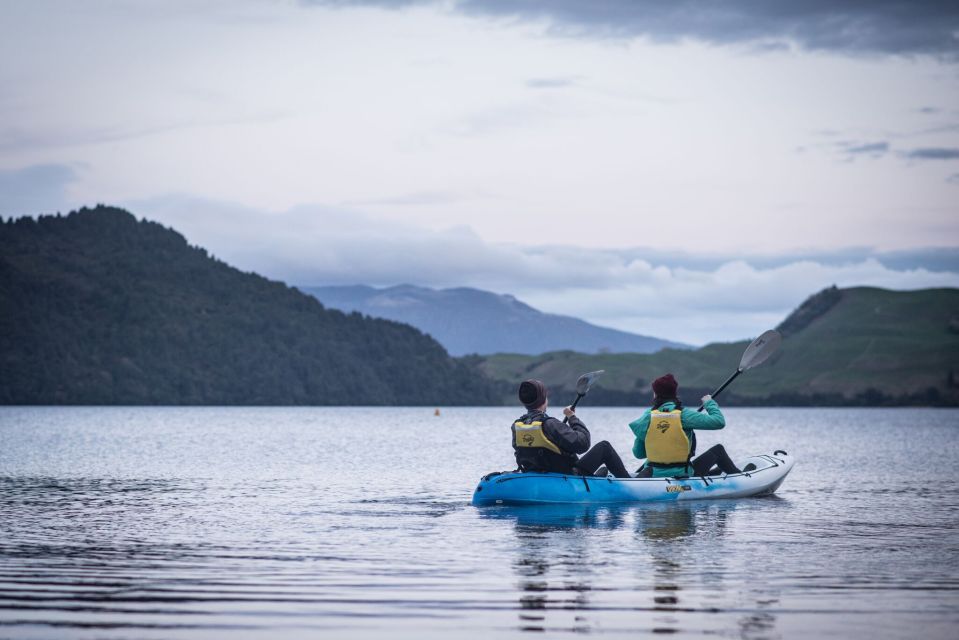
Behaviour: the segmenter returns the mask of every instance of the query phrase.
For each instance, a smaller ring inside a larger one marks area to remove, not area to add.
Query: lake
[[[487,472],[514,468],[508,425],[521,411],[505,408],[410,408],[100,408],[0,407],[0,638],[510,638],[580,634],[632,638],[653,633],[712,638],[956,638],[959,618],[959,411],[924,409],[729,409],[725,431],[699,433],[699,451],[722,441],[735,459],[785,448],[798,464],[774,497],[661,506],[476,508],[468,504],[477,480]],[[593,442],[608,438],[633,469],[629,423],[641,410],[583,407],[578,412],[593,432]]]

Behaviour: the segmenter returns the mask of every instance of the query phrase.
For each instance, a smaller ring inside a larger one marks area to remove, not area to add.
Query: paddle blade
[[[604,369],[583,374],[577,381],[576,386],[576,391],[579,396],[585,395],[588,391],[590,387],[597,378],[605,372]]]
[[[739,368],[740,371],[744,371],[754,367],[760,364],[770,357],[780,346],[782,339],[781,335],[775,330],[768,330],[755,339],[747,348],[743,354]]]

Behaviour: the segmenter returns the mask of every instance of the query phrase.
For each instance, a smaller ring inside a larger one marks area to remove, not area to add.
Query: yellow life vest
[[[527,423],[520,421],[516,421],[513,426],[514,441],[514,445],[517,449],[526,448],[543,448],[561,455],[563,453],[560,448],[547,438],[542,428],[543,422],[538,420]]]
[[[645,439],[645,444],[648,462],[656,466],[670,466],[687,465],[690,451],[690,441],[682,427],[681,410],[665,411],[653,410],[650,415],[650,420]]]

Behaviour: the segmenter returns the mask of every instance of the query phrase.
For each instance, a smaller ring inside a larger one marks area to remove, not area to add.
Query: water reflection
[[[651,541],[680,539],[695,534],[695,513],[699,509],[686,505],[676,504],[678,505],[651,505],[645,509],[637,510],[637,532]]]
[[[624,526],[627,514],[634,509],[637,505],[600,505],[557,504],[553,505],[503,506],[480,509],[479,514],[482,519],[507,520],[515,523],[517,535],[524,529],[539,529],[543,530],[587,528],[594,529],[617,529]]]
[[[703,592],[724,593],[729,587],[731,570],[727,563],[728,551],[725,544],[725,534],[730,528],[730,522],[736,512],[744,515],[752,510],[753,504],[740,502],[723,502],[683,506],[679,505],[661,506],[655,505],[637,512],[637,534],[644,542],[652,563],[651,574],[653,585],[653,632],[673,634],[683,632],[684,615],[705,612],[720,613],[723,609],[710,607],[704,602]],[[776,616],[768,611],[753,611],[743,616],[738,623],[743,638],[766,638],[775,636]],[[770,601],[759,598],[754,606],[761,608],[768,605]]]
[[[519,628],[524,631],[543,631],[559,629],[571,631],[585,631],[589,629],[588,621],[582,614],[589,606],[589,593],[592,588],[592,573],[587,561],[589,542],[588,536],[570,535],[570,529],[585,526],[587,522],[598,522],[591,513],[571,514],[572,518],[553,512],[534,517],[535,524],[517,521],[515,529],[517,556],[512,566],[518,579],[517,587],[519,595]],[[542,523],[544,518],[548,521],[557,519],[562,523],[555,529]]]
[[[652,581],[651,632],[656,633],[675,633],[681,630],[678,612],[683,611],[681,600],[682,586],[685,576],[681,553],[677,552],[682,541],[696,534],[696,517],[702,509],[702,505],[651,505],[636,512],[636,531],[639,541],[648,552],[651,562],[647,573]]]
[[[702,615],[732,613],[719,602],[728,601],[731,591],[741,579],[727,561],[741,554],[727,549],[726,533],[733,528],[732,520],[737,517],[748,518],[753,510],[766,511],[778,501],[774,498],[755,503],[731,502],[655,505],[546,505],[484,509],[479,512],[481,519],[511,521],[517,550],[513,566],[517,578],[519,630],[541,632],[598,632],[599,612],[608,620],[610,611],[621,613],[627,628],[638,631],[668,634],[693,632],[703,621]],[[778,601],[759,585],[755,595],[741,605],[749,612],[738,616],[738,625],[742,637],[763,638],[776,636],[776,615],[767,609]],[[622,572],[622,563],[634,564],[635,580],[632,585],[612,584],[609,575]],[[634,543],[620,555],[617,545],[610,545],[611,538],[632,531]],[[623,591],[633,592],[637,598],[615,601]]]
[[[683,566],[673,551],[676,545],[646,544],[653,563],[649,572],[653,583],[652,588],[653,633],[674,633],[680,631],[680,620],[676,614],[681,608],[681,596],[683,577]],[[638,513],[636,531],[649,542],[660,543],[681,540],[694,534],[695,530],[695,518],[692,509],[680,506],[677,508],[654,508]]]
[[[587,611],[591,609],[590,597],[597,568],[591,560],[591,530],[617,530],[625,525],[624,508],[592,505],[531,505],[522,507],[502,507],[480,510],[480,518],[513,522],[517,553],[513,566],[517,578],[519,630],[541,632],[547,631],[588,632],[593,628]]]

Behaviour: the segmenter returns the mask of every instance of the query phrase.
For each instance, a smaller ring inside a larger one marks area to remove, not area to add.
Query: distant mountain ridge
[[[552,351],[569,350],[585,353],[653,353],[664,348],[685,349],[689,345],[597,326],[576,318],[541,312],[511,296],[466,287],[443,289],[434,289],[410,285],[401,285],[380,289],[363,285],[350,286],[300,286],[301,290],[314,296],[326,306],[348,312],[356,311],[365,315],[407,323],[430,335],[441,343],[451,355],[510,353],[534,355]]]

